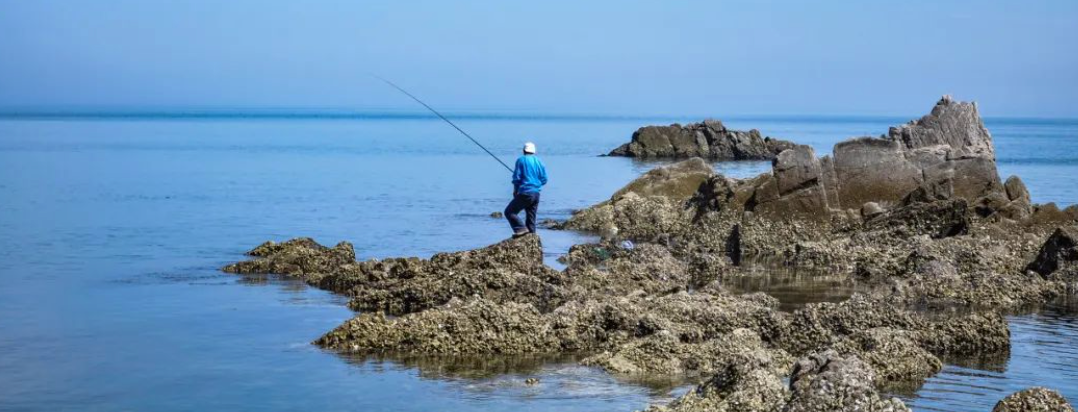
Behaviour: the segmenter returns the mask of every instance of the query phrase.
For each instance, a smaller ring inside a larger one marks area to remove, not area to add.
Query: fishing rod
[[[505,168],[512,173],[515,171],[494,154],[466,132],[436,110],[418,98],[394,83],[377,75],[371,74],[374,77],[386,83],[414,100],[425,107],[454,128],[478,146],[497,161]]]

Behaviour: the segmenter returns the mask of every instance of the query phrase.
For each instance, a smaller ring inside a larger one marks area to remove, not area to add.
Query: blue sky
[[[0,0],[0,108],[194,108],[415,109],[413,103],[365,74],[371,71],[392,79],[441,109],[574,114],[677,115],[827,114],[914,115],[923,113],[944,93],[979,102],[983,114],[994,116],[1078,117],[1078,2],[1074,1],[617,1],[218,1],[97,1]]]

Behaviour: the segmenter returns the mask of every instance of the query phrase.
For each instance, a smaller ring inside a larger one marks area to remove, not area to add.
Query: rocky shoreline
[[[941,371],[941,356],[1006,354],[1011,338],[1003,313],[1075,296],[1078,285],[1078,209],[1033,204],[1020,178],[999,179],[991,138],[974,105],[944,98],[923,118],[891,129],[886,137],[853,139],[836,145],[833,156],[817,157],[810,147],[787,144],[774,154],[773,171],[744,181],[718,175],[701,158],[690,159],[646,173],[603,202],[574,214],[561,228],[602,233],[601,243],[574,246],[562,259],[567,267],[560,272],[544,265],[539,237],[528,236],[469,251],[437,254],[429,259],[401,258],[357,262],[350,243],[325,248],[308,238],[260,245],[248,253],[253,259],[226,266],[223,271],[240,274],[273,273],[299,278],[312,285],[351,297],[349,306],[361,313],[313,342],[325,348],[356,354],[489,355],[582,353],[582,362],[621,376],[672,376],[702,383],[669,405],[651,411],[778,411],[909,410],[901,401],[881,394],[893,386],[914,385]],[[722,287],[721,279],[746,275],[741,262],[764,256],[787,264],[823,267],[870,288],[839,303],[812,303],[791,312],[779,310],[779,301],[764,293],[735,294]],[[1057,392],[1035,387],[1006,397],[995,411],[1073,410]],[[685,129],[704,136],[710,158],[714,140],[702,129],[718,131],[721,125],[703,123]],[[702,152],[678,149],[677,153],[700,157]]]

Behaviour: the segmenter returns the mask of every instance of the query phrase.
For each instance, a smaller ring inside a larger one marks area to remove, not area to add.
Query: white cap
[[[523,149],[524,153],[528,153],[532,154],[536,153],[536,147],[534,143],[530,142],[526,142],[524,145]]]

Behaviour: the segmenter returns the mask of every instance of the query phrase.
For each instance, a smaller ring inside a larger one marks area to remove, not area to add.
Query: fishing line
[[[422,105],[454,128],[478,146],[497,161],[505,168],[512,173],[513,169],[511,168],[499,158],[475,139],[451,121],[436,110],[418,98],[394,83],[377,75],[372,74],[370,75],[382,81],[406,95]]]

